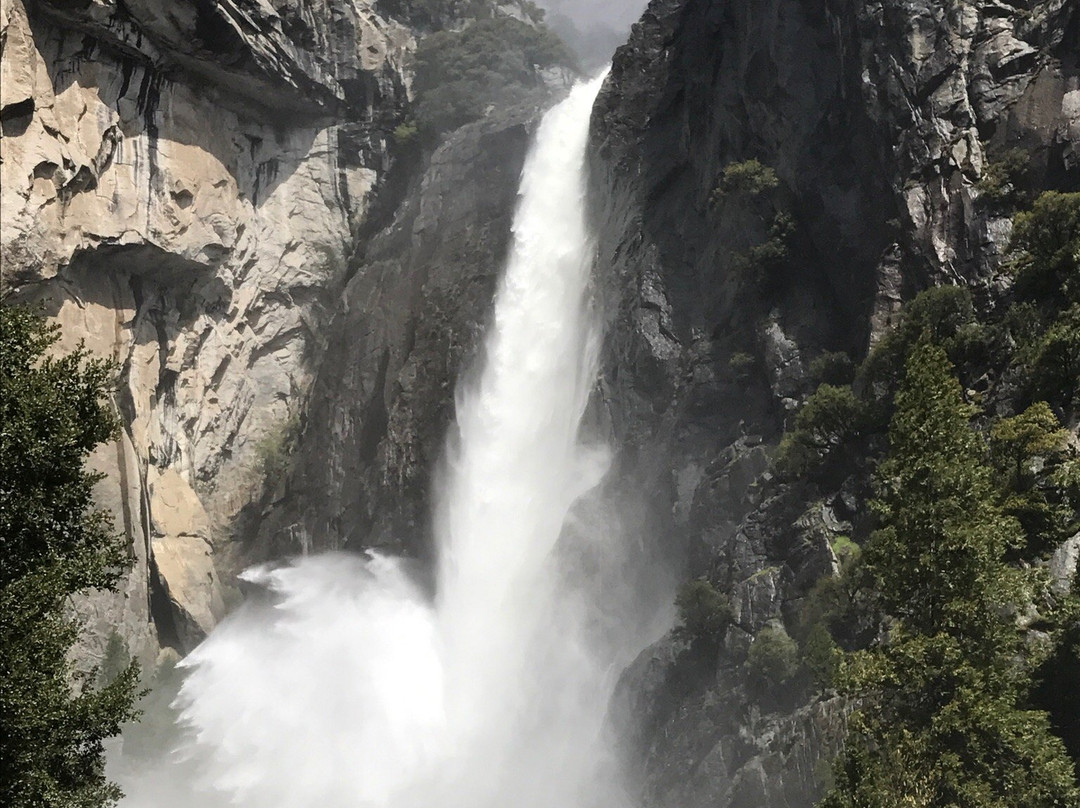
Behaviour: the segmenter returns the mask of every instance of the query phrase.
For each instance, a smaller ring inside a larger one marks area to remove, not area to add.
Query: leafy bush
[[[830,544],[831,550],[836,557],[842,570],[849,569],[861,557],[861,549],[860,545],[847,536],[843,535],[836,537]]]
[[[126,642],[115,629],[109,636],[98,673],[98,680],[99,686],[106,686],[121,677],[131,664],[132,659]]]
[[[736,352],[730,357],[729,366],[736,376],[743,377],[747,375],[752,369],[756,362],[755,358],[750,354],[743,352]]]
[[[990,162],[986,165],[983,174],[976,187],[982,199],[998,207],[1014,206],[1025,202],[1025,181],[1030,168],[1030,154],[1022,149],[1012,149],[1003,153],[999,159]]]
[[[801,648],[802,661],[818,686],[823,689],[832,688],[843,654],[824,623],[818,622],[813,624]]]
[[[790,680],[797,672],[799,659],[798,646],[782,627],[766,626],[756,636],[749,649],[745,663],[745,669],[752,685],[761,690],[778,687]]]
[[[846,656],[836,678],[843,693],[863,700],[864,708],[851,722],[845,750],[837,764],[835,785],[821,804],[827,808],[896,804],[894,795],[920,793],[918,805],[1072,805],[1080,802],[1073,769],[1060,740],[1051,733],[1047,714],[1027,708],[1025,681],[1030,663],[1014,614],[1036,589],[1034,576],[1007,563],[1006,553],[1017,544],[1017,524],[996,506],[992,471],[985,463],[983,442],[969,424],[972,413],[943,349],[924,338],[910,352],[889,431],[890,454],[876,469],[874,507],[880,524],[865,549],[861,567],[880,608],[892,618],[887,641]]]
[[[505,105],[519,100],[523,90],[543,86],[539,71],[560,65],[572,65],[572,59],[561,40],[544,26],[527,24],[509,17],[500,16],[475,22],[460,31],[440,31],[421,39],[415,54],[413,87],[416,97],[416,119],[421,132],[429,136],[436,136],[483,117],[492,105]]]
[[[800,476],[816,471],[833,451],[859,437],[867,421],[867,408],[855,395],[850,386],[839,387],[823,383],[808,399],[796,417],[794,429],[785,434],[781,441],[776,458],[776,469],[784,476]]]
[[[1068,432],[1062,428],[1046,402],[1037,402],[1019,415],[998,420],[990,429],[991,460],[996,469],[1003,494],[1001,505],[1004,512],[1019,521],[1027,538],[1026,555],[1037,555],[1054,547],[1069,534],[1077,517],[1075,505],[1070,498],[1071,489],[1067,480],[1070,468],[1066,465]]]
[[[413,122],[403,122],[396,127],[393,131],[392,136],[394,143],[399,147],[407,147],[413,144],[417,139],[419,132],[418,126]]]
[[[968,357],[974,352],[972,343],[978,343],[984,339],[981,328],[976,321],[970,292],[966,287],[952,286],[939,286],[923,291],[904,306],[899,323],[876,344],[857,372],[856,385],[865,390],[872,398],[889,401],[904,374],[904,365],[913,346],[925,335],[933,342],[944,347],[950,358]]]
[[[298,414],[290,416],[270,427],[259,441],[255,448],[257,468],[267,482],[274,483],[286,475],[298,442],[300,430],[300,422]]]
[[[1076,304],[1057,318],[1035,345],[1032,358],[1030,382],[1033,388],[1033,395],[1041,395],[1062,407],[1069,410],[1080,401],[1080,304]]]
[[[756,158],[730,164],[725,167],[710,197],[710,204],[715,205],[732,196],[755,197],[767,191],[775,189],[779,184],[779,180],[774,169],[761,163]]]
[[[1001,419],[994,424],[990,431],[990,446],[993,460],[998,469],[1006,476],[1006,485],[1015,490],[1028,489],[1034,481],[1030,463],[1037,458],[1050,462],[1061,457],[1068,440],[1069,433],[1063,429],[1046,402],[1036,402],[1019,415]]]
[[[1012,267],[1016,274],[1015,290],[1018,300],[1035,302],[1051,313],[1055,313],[1071,306],[1080,304],[1080,193],[1046,192],[1038,197],[1030,211],[1019,213],[1015,218],[1009,251],[1014,257]]]
[[[752,247],[737,258],[735,265],[736,271],[745,274],[752,280],[759,282],[765,278],[768,272],[783,262],[789,255],[789,243],[795,229],[794,219],[787,213],[780,212],[775,215],[770,226],[768,239]]]
[[[673,633],[676,638],[689,642],[720,643],[731,619],[731,608],[728,598],[704,577],[684,583],[677,592],[675,604],[677,611],[678,623]]]
[[[848,385],[854,380],[855,372],[855,366],[848,354],[843,352],[827,352],[816,357],[811,363],[809,369],[810,376],[819,383],[824,383],[832,385]]]

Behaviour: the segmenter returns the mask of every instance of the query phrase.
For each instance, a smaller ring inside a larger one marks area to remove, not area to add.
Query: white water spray
[[[413,584],[398,559],[326,555],[244,574],[268,594],[240,609],[183,663],[189,671],[177,702],[193,739],[186,752],[198,762],[200,795],[185,804],[209,806],[213,795],[242,808],[508,808],[617,808],[622,802],[604,721],[615,677],[629,650],[602,636],[597,595],[566,577],[566,543],[573,544],[564,527],[574,502],[600,480],[607,468],[607,451],[579,443],[580,424],[596,374],[597,337],[587,289],[593,253],[585,222],[584,158],[590,110],[600,83],[599,79],[579,87],[544,117],[524,169],[510,256],[475,384],[459,389],[456,433],[450,437],[437,511],[437,594],[432,604]],[[161,805],[160,798],[133,796],[130,803]]]

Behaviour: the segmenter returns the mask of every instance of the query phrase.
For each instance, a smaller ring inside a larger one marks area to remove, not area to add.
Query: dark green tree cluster
[[[961,286],[928,289],[905,306],[898,320],[857,368],[848,368],[841,357],[826,353],[812,370],[819,389],[804,404],[775,459],[781,478],[810,484],[809,491],[863,490],[873,483],[875,518],[855,518],[855,545],[838,576],[825,576],[808,593],[788,626],[816,686],[841,689],[865,706],[853,721],[847,751],[838,764],[828,807],[929,806],[1015,808],[1080,805],[1074,769],[1080,750],[1080,598],[1050,589],[1034,570],[1080,525],[1080,460],[1060,424],[1076,422],[1080,388],[1080,195],[1049,192],[1016,217],[1009,267],[1016,276],[1012,291],[982,319],[976,316],[970,292]]]
[[[92,359],[81,349],[61,357],[48,355],[59,335],[33,312],[0,305],[0,680],[0,804],[12,808],[91,808],[115,803],[120,791],[104,777],[103,742],[135,715],[133,704],[139,672],[134,664],[109,673],[111,681],[97,688],[97,672],[77,672],[67,655],[80,630],[69,609],[70,596],[84,589],[113,589],[129,558],[106,513],[93,508],[93,487],[101,476],[86,471],[83,464],[93,447],[112,438],[117,425],[103,397],[113,375],[110,363]]]
[[[748,651],[744,666],[751,687],[761,691],[774,691],[790,681],[799,672],[799,650],[797,644],[782,627],[769,625],[763,628],[758,632]]]
[[[1014,257],[1016,307],[1010,336],[1016,344],[1016,364],[1024,370],[1030,398],[1042,397],[1052,404],[1071,411],[1080,403],[1080,193],[1047,192],[1037,198],[1031,210],[1016,215],[1010,250]]]
[[[459,31],[440,31],[422,39],[417,48],[414,64],[415,118],[421,134],[432,138],[483,117],[490,106],[508,105],[520,101],[526,92],[542,87],[541,69],[572,65],[572,58],[559,38],[541,23],[531,25],[505,15],[476,21]]]
[[[763,291],[789,256],[790,243],[795,231],[795,221],[779,202],[777,192],[780,182],[775,170],[755,158],[724,165],[709,198],[710,208],[723,210],[730,222],[742,224],[742,229],[754,235],[746,248],[734,254],[732,268],[750,288]]]
[[[675,637],[689,643],[703,647],[713,648],[721,642],[731,619],[731,607],[727,596],[718,589],[706,578],[698,578],[684,583],[678,590],[675,603],[678,621],[673,633]]]
[[[794,428],[786,433],[780,443],[776,460],[777,471],[788,477],[801,476],[816,472],[829,460],[838,461],[839,450],[849,446],[861,436],[869,421],[868,409],[865,403],[856,396],[850,385],[838,386],[825,383],[819,386],[796,415]]]
[[[887,638],[871,647],[851,654],[841,666],[838,683],[842,691],[861,700],[862,708],[851,723],[847,746],[835,769],[835,785],[822,803],[827,808],[955,807],[960,808],[1066,808],[1080,804],[1073,765],[1044,712],[1027,708],[1034,652],[1027,648],[1015,614],[1038,595],[1039,584],[1034,574],[1008,563],[1007,557],[1024,535],[1015,520],[996,507],[993,477],[981,439],[969,424],[974,410],[965,402],[944,350],[925,338],[911,352],[889,431],[890,452],[875,476],[879,525],[864,549],[861,571],[887,624]]]

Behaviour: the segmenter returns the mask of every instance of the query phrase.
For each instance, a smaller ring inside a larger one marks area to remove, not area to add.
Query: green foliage
[[[909,359],[889,432],[890,454],[878,467],[875,508],[882,525],[865,549],[863,560],[875,582],[886,611],[904,621],[912,629],[930,634],[943,624],[962,626],[974,637],[979,621],[987,631],[999,622],[993,612],[1007,605],[1026,601],[1017,576],[1001,559],[1017,540],[1018,526],[991,507],[994,497],[993,479],[981,441],[969,424],[975,409],[965,403],[944,351],[926,340],[918,344]],[[957,580],[963,581],[968,590],[966,598],[956,598]]]
[[[816,357],[811,363],[809,369],[810,376],[817,382],[838,386],[851,384],[854,380],[855,374],[855,367],[849,355],[843,352],[827,352]]]
[[[300,429],[299,416],[294,414],[269,428],[255,447],[258,469],[266,482],[275,483],[287,475],[299,437]]]
[[[1039,704],[1047,705],[1051,716],[1051,723],[1057,735],[1061,737],[1074,760],[1080,760],[1080,687],[1076,687],[1080,679],[1080,573],[1074,576],[1071,594],[1058,604],[1053,618],[1055,639],[1052,651],[1043,662],[1035,675],[1036,686],[1035,699]]]
[[[1004,512],[1020,521],[1027,539],[1026,556],[1033,556],[1053,547],[1066,538],[1076,519],[1076,508],[1069,496],[1072,487],[1068,483],[1069,472],[1067,446],[1068,432],[1062,428],[1046,402],[1037,402],[1019,415],[997,421],[990,429],[990,445],[992,462],[998,473]]]
[[[100,686],[106,686],[119,678],[130,667],[132,660],[126,641],[114,630],[109,637],[98,673],[98,681]]]
[[[478,21],[459,31],[441,31],[422,38],[415,53],[413,86],[416,96],[416,119],[421,132],[430,136],[436,136],[483,117],[490,106],[510,104],[520,99],[523,90],[543,86],[538,71],[560,65],[572,65],[572,59],[561,40],[544,26],[527,24],[509,17],[499,16]]]
[[[745,161],[728,164],[724,169],[710,197],[710,204],[715,205],[733,196],[748,197],[756,197],[779,186],[779,180],[774,169],[761,163],[756,159],[750,159]]]
[[[114,373],[109,363],[91,359],[83,348],[60,358],[46,355],[59,336],[34,313],[22,308],[0,307],[0,498],[0,679],[0,804],[14,808],[88,807],[114,804],[120,791],[104,777],[103,742],[136,714],[132,707],[138,672],[134,663],[119,671],[110,683],[95,690],[96,672],[78,673],[67,657],[80,628],[67,614],[70,595],[86,588],[113,589],[128,560],[123,540],[113,530],[108,514],[93,509],[92,489],[100,477],[83,469],[91,449],[114,436],[117,424],[103,398]]]
[[[839,563],[842,571],[848,569],[860,559],[862,551],[860,545],[852,540],[850,537],[841,535],[835,538],[830,544],[831,548]]]
[[[904,365],[914,345],[925,335],[935,343],[944,347],[951,359],[968,358],[973,351],[973,344],[983,339],[981,326],[976,322],[970,291],[966,287],[942,286],[931,288],[920,293],[904,307],[899,323],[878,342],[858,371],[856,386],[866,390],[871,397],[880,401],[891,401],[899,381],[904,375]]]
[[[780,474],[790,477],[814,473],[834,451],[859,437],[866,423],[867,409],[853,392],[850,386],[839,387],[823,383],[808,399],[796,417],[794,428],[782,437],[776,459],[776,468]]]
[[[1039,196],[1030,211],[1019,213],[1015,218],[1009,251],[1014,257],[1013,268],[1016,273],[1015,292],[1019,301],[1034,301],[1052,312],[1080,304],[1080,193],[1061,193],[1050,191]]]
[[[407,147],[415,143],[419,134],[419,130],[415,122],[402,122],[393,130],[392,137],[395,145],[402,148]]]
[[[703,577],[686,582],[679,588],[675,602],[678,618],[678,623],[673,633],[676,638],[692,643],[715,644],[721,641],[731,618],[731,608],[728,598]]]
[[[1080,400],[1080,304],[1075,304],[1060,315],[1037,341],[1033,347],[1030,365],[1030,379],[1033,391],[1064,408],[1071,410]]]
[[[992,470],[985,461],[985,448],[969,424],[973,409],[966,405],[944,350],[923,338],[910,353],[889,431],[890,451],[876,473],[877,500],[873,504],[881,522],[864,551],[861,568],[881,609],[892,618],[887,641],[848,656],[840,667],[836,683],[846,694],[862,699],[865,707],[851,724],[846,750],[835,767],[835,785],[822,803],[827,808],[875,808],[887,806],[1029,807],[1064,808],[1080,801],[1072,766],[1059,739],[1051,734],[1047,714],[1023,708],[1029,676],[1023,641],[1012,614],[1036,594],[1033,576],[1006,563],[1006,553],[1017,544],[1018,526],[996,506]]]
[[[756,361],[752,355],[742,352],[736,352],[731,357],[729,361],[729,366],[736,375],[742,377],[747,375],[755,365]]]
[[[749,649],[745,663],[745,670],[752,685],[763,691],[781,686],[793,678],[798,670],[799,658],[798,646],[782,627],[767,626],[759,631]]]
[[[843,658],[843,654],[824,623],[819,622],[812,625],[800,649],[803,663],[811,674],[816,685],[823,690],[833,686],[837,672]]]
[[[1040,458],[1052,460],[1061,456],[1068,441],[1068,432],[1061,428],[1057,418],[1045,402],[1036,402],[1019,415],[997,421],[990,430],[990,448],[996,465],[1008,476],[1007,485],[1017,489],[1028,488],[1033,482],[1033,474],[1030,467],[1033,460]]]
[[[1002,154],[1000,158],[987,164],[981,178],[976,186],[982,199],[997,207],[1010,207],[1026,202],[1024,188],[1025,180],[1030,168],[1030,155],[1024,149],[1011,149]]]
[[[794,219],[787,213],[781,212],[776,214],[771,223],[768,238],[761,243],[754,246],[738,257],[735,266],[736,271],[747,275],[757,281],[762,280],[768,272],[784,261],[789,255],[789,242],[795,230]]]

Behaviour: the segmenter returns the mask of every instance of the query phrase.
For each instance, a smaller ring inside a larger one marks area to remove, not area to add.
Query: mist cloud
[[[546,21],[577,55],[584,70],[591,72],[606,64],[617,46],[626,40],[631,26],[639,17],[647,4],[647,0],[538,0],[538,4],[547,11]]]

